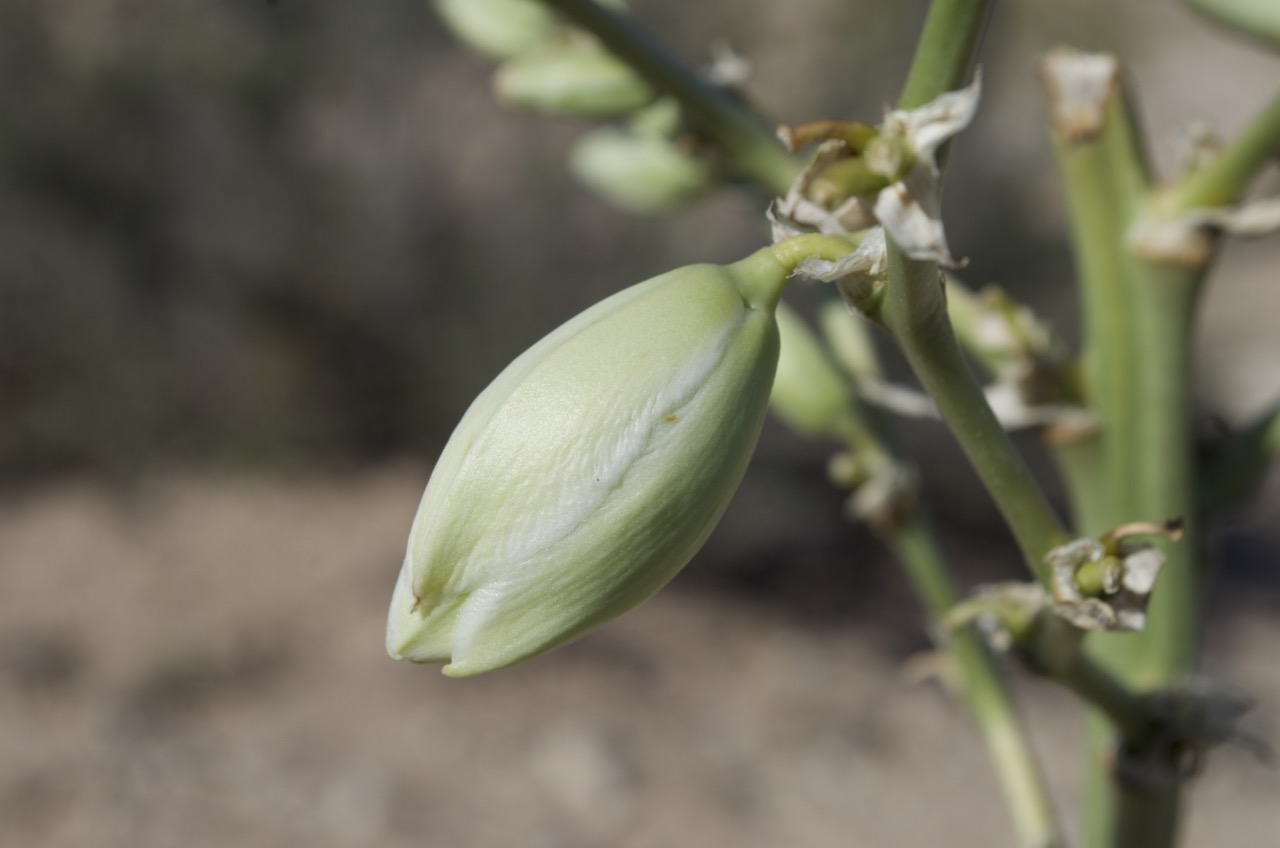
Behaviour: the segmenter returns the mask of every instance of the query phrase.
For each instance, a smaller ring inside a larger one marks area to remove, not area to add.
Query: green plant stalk
[[[876,316],[900,344],[921,381],[997,501],[1029,565],[1045,579],[1044,554],[1065,537],[1060,523],[991,411],[975,379],[960,354],[946,310],[945,290],[935,263],[910,261],[889,241],[889,284]],[[953,650],[959,666],[966,669],[970,709],[979,723],[1004,788],[1011,815],[1024,835],[1036,829],[1046,831],[1045,845],[1060,843],[1048,806],[1043,789],[1027,795],[1025,786],[1039,786],[1039,770],[1025,742],[1006,746],[1005,733],[1021,729],[1005,688],[986,681],[990,658],[971,631],[958,636]],[[964,84],[991,7],[985,0],[938,0],[932,3],[898,107],[912,109]],[[916,527],[907,527],[906,536],[890,541],[916,582],[925,584],[918,590],[940,617],[954,602],[929,572],[933,570],[925,554],[912,549],[919,541]]]
[[[925,390],[930,394],[1009,525],[1027,563],[1042,580],[1048,577],[1044,556],[1053,547],[1066,541],[1066,533],[1043,493],[995,417],[959,349],[947,313],[944,287],[936,263],[908,259],[890,238],[888,242],[889,282],[874,318],[890,332],[903,351]],[[973,61],[991,6],[989,0],[936,0],[931,4],[898,107],[912,109],[964,84]]]
[[[1144,355],[1137,360],[1137,396],[1140,414],[1134,423],[1140,449],[1136,464],[1139,486],[1136,517],[1159,521],[1175,517],[1184,519],[1180,542],[1156,541],[1166,554],[1166,564],[1149,606],[1147,627],[1133,637],[1135,658],[1127,669],[1129,681],[1143,687],[1170,684],[1192,673],[1197,660],[1203,575],[1198,565],[1198,520],[1193,415],[1192,334],[1201,270],[1143,262],[1145,272],[1133,278],[1137,327],[1136,338]]]
[[[1095,662],[1081,647],[1086,633],[1055,614],[1040,616],[1034,631],[1020,648],[1027,653],[1033,668],[1061,683],[1109,719],[1111,726],[1119,731],[1128,744],[1141,745],[1148,741],[1155,726],[1140,696],[1099,663]]]
[[[959,696],[973,718],[986,747],[1020,845],[1051,848],[1065,844],[1058,828],[1044,779],[1010,691],[995,658],[971,626],[952,633],[941,645],[953,662]],[[940,621],[959,599],[927,521],[916,512],[893,527],[877,529],[878,535],[899,561],[933,622]]]
[[[1146,184],[1141,155],[1124,153],[1135,149],[1133,124],[1124,110],[1118,87],[1113,87],[1101,105],[1101,126],[1091,131],[1055,119],[1053,138],[1056,158],[1064,188],[1081,291],[1084,326],[1083,360],[1086,398],[1099,420],[1099,433],[1074,444],[1056,447],[1055,455],[1069,489],[1077,532],[1095,537],[1131,517],[1136,500],[1133,462],[1138,449],[1134,427],[1134,361],[1137,357],[1132,335],[1132,300],[1127,284],[1130,259],[1120,242],[1138,202],[1131,196],[1133,183]],[[1084,845],[1096,848],[1110,845],[1122,789],[1112,778],[1111,769],[1116,728],[1096,709],[1089,714],[1084,813]],[[1044,66],[1053,112],[1054,67],[1051,60]],[[1116,647],[1127,647],[1122,639]]]
[[[1067,139],[1061,132],[1055,134],[1055,149],[1064,184],[1083,299],[1084,327],[1083,365],[1087,398],[1100,423],[1098,450],[1103,471],[1101,486],[1081,496],[1095,501],[1090,512],[1106,523],[1126,514],[1131,521],[1136,493],[1135,469],[1130,466],[1140,451],[1133,422],[1137,418],[1134,363],[1139,357],[1133,332],[1133,298],[1128,285],[1133,263],[1127,252],[1117,245],[1145,195],[1146,173],[1119,95],[1111,97],[1101,135],[1082,141]],[[1077,527],[1086,535],[1098,535],[1115,525]]]
[[[1130,283],[1135,297],[1135,334],[1144,355],[1135,362],[1138,417],[1133,422],[1138,452],[1133,465],[1138,485],[1132,517],[1162,519],[1177,516],[1184,518],[1183,538],[1176,544],[1159,541],[1168,559],[1148,608],[1147,626],[1141,633],[1125,635],[1099,634],[1089,644],[1091,652],[1130,684],[1144,690],[1172,683],[1193,672],[1200,635],[1202,572],[1198,565],[1198,526],[1191,421],[1191,326],[1200,274],[1197,270],[1141,263]],[[1180,785],[1172,776],[1166,785],[1150,791],[1138,792],[1114,778],[1105,758],[1117,742],[1094,724],[1091,728],[1093,753],[1090,797],[1100,796],[1098,783],[1107,787],[1105,801],[1086,813],[1094,817],[1085,824],[1090,843],[1118,848],[1166,848],[1176,841],[1180,811]]]
[[[877,317],[899,344],[920,381],[969,458],[1010,527],[1029,566],[1045,584],[1050,580],[1044,555],[1069,538],[1035,480],[994,415],[960,351],[947,316],[943,290],[935,263],[910,260],[891,241],[889,245],[889,281]],[[1050,614],[1027,650],[1034,665],[1107,715],[1128,739],[1150,726],[1141,701],[1124,682],[1086,656],[1081,649],[1082,632]]]
[[[604,46],[629,65],[655,89],[676,99],[695,126],[723,147],[736,167],[778,195],[784,193],[800,170],[799,165],[779,142],[770,126],[724,91],[717,88],[674,56],[663,44],[629,18],[590,0],[540,0],[576,25],[594,35]]]
[[[1266,165],[1280,155],[1280,95],[1278,95],[1256,117],[1236,139],[1219,153],[1217,157],[1203,167],[1191,172],[1165,192],[1161,204],[1171,216],[1199,208],[1223,206],[1237,201],[1250,183]]]
[[[936,264],[908,259],[893,242],[889,243],[889,281],[875,317],[892,335],[977,472],[1009,526],[1029,568],[1046,583],[1050,575],[1043,558],[1053,548],[1067,541],[1067,534],[1039,486],[989,406],[979,384],[962,355],[950,325],[943,287]]]
[[[892,241],[889,246],[889,280],[879,318],[899,342],[926,389],[933,395],[942,413],[1004,513],[1029,563],[1044,575],[1043,556],[1064,533],[1037,486],[1007,440],[960,357],[947,319],[933,263],[910,261]],[[1057,645],[1052,638],[1042,646],[1066,653],[1042,663],[1048,672],[1099,708],[1124,735],[1137,733],[1140,702],[1123,683],[1090,662],[1079,650],[1078,639],[1065,640],[1060,632]],[[1120,170],[1121,181],[1111,186],[1115,191],[1128,192],[1145,185],[1146,168],[1134,135],[1127,138],[1114,132],[1101,149],[1103,159],[1140,166]],[[923,83],[908,86],[909,103],[925,102],[940,93]],[[1125,453],[1111,450],[1104,474],[1129,462]],[[1115,345],[1131,361],[1129,344],[1119,335],[1124,325],[1111,325]],[[1159,820],[1148,814],[1152,833],[1167,828],[1172,815]],[[1124,266],[1113,257],[1098,254],[1104,268],[1115,270]],[[929,40],[922,38],[916,61],[927,61]],[[1111,395],[1121,419],[1127,407],[1115,393]],[[1122,238],[1127,228],[1115,228],[1109,234]],[[912,78],[926,79],[932,76],[912,71]],[[933,76],[934,80],[948,80],[946,73]],[[1162,812],[1165,804],[1157,801],[1155,812]],[[1126,434],[1113,432],[1107,435],[1123,439]],[[1077,225],[1089,222],[1077,216]],[[1126,490],[1117,500],[1128,499]],[[952,59],[953,72],[959,63]]]
[[[992,0],[935,0],[930,7],[898,105],[899,110],[914,109],[934,99],[945,92],[959,88],[965,81],[979,46],[984,28],[992,7]]]
[[[1176,844],[1181,810],[1181,793],[1174,788],[1153,792],[1135,790],[1113,778],[1114,762],[1118,745],[1114,726],[1107,717],[1095,710],[1086,716],[1086,746],[1089,757],[1086,762],[1086,776],[1082,800],[1084,815],[1082,845],[1086,848],[1127,848],[1131,846],[1160,846],[1167,848]]]
[[[1052,848],[1065,845],[1053,811],[1050,796],[1010,688],[996,657],[989,651],[979,634],[970,626],[948,631],[942,623],[960,598],[931,525],[919,507],[914,507],[888,521],[869,522],[869,527],[894,555],[926,612],[939,647],[949,659],[947,681],[970,714],[985,745],[1019,845]],[[865,407],[855,400],[834,432],[863,464],[873,468],[900,462],[895,455],[891,433],[878,410]],[[860,367],[879,373],[874,351],[868,345],[869,362],[860,363]],[[862,374],[850,374],[856,383]]]
[[[1064,482],[1074,531],[1080,535],[1098,535],[1105,531],[1109,514],[1106,499],[1098,495],[1106,490],[1100,440],[1096,434],[1081,434],[1066,440],[1050,444],[1052,456],[1060,476]]]
[[[1055,127],[1056,154],[1065,185],[1087,325],[1084,351],[1087,396],[1100,421],[1099,441],[1056,449],[1083,532],[1095,536],[1127,521],[1182,517],[1189,523],[1178,546],[1161,542],[1168,559],[1151,603],[1145,632],[1127,635],[1100,634],[1089,639],[1088,652],[1128,686],[1147,689],[1176,681],[1193,669],[1198,638],[1200,571],[1195,567],[1196,539],[1191,413],[1190,341],[1196,294],[1204,269],[1158,262],[1136,256],[1126,240],[1134,223],[1155,211],[1137,122],[1117,81],[1101,104],[1104,119],[1096,132],[1073,137],[1068,128]],[[1114,725],[1095,715],[1089,721],[1090,750],[1085,788],[1085,845],[1101,848],[1167,848],[1176,837],[1180,791],[1175,778],[1160,788],[1139,793],[1115,776],[1112,756],[1117,744],[1139,749],[1143,743],[1123,731],[1118,742]],[[1223,180],[1236,180],[1240,169],[1231,166],[1220,171]]]

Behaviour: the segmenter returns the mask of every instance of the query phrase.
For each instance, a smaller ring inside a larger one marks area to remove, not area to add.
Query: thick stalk
[[[1139,483],[1136,517],[1160,520],[1177,517],[1183,518],[1183,533],[1179,543],[1155,542],[1164,548],[1167,560],[1148,612],[1148,625],[1133,638],[1135,658],[1127,670],[1130,681],[1139,686],[1157,686],[1177,681],[1192,672],[1196,661],[1201,612],[1202,580],[1198,566],[1198,517],[1192,420],[1193,415],[1191,341],[1200,270],[1148,264],[1133,281],[1137,319],[1136,336],[1144,355],[1137,364],[1137,440],[1141,448],[1135,465]]]
[[[1033,668],[1063,684],[1107,718],[1128,745],[1139,746],[1149,741],[1155,726],[1142,698],[1104,667],[1093,660],[1080,648],[1086,634],[1057,615],[1041,615],[1034,632],[1021,648],[1027,655]]]
[[[1144,690],[1175,682],[1193,672],[1199,638],[1201,571],[1197,566],[1198,544],[1194,459],[1191,429],[1191,328],[1198,271],[1144,263],[1130,282],[1135,298],[1134,332],[1144,354],[1135,364],[1137,416],[1134,422],[1135,441],[1139,448],[1133,467],[1137,483],[1133,516],[1160,519],[1177,516],[1184,518],[1183,537],[1176,545],[1160,542],[1168,558],[1149,608],[1146,630],[1132,635],[1101,635],[1091,640],[1090,651],[1132,685]],[[1090,727],[1093,752],[1088,797],[1098,802],[1086,823],[1087,844],[1119,848],[1167,848],[1176,842],[1180,814],[1180,788],[1176,774],[1170,774],[1165,785],[1141,792],[1110,774],[1109,757],[1117,742],[1095,723]]]
[[[1095,457],[1102,469],[1091,492],[1077,493],[1075,499],[1089,501],[1087,513],[1102,524],[1084,523],[1076,529],[1088,535],[1099,535],[1117,524],[1134,518],[1137,456],[1135,362],[1141,357],[1135,340],[1133,295],[1129,284],[1134,262],[1123,245],[1124,236],[1146,197],[1148,175],[1134,124],[1122,93],[1119,66],[1112,58],[1058,51],[1047,59],[1042,69],[1053,121],[1055,151],[1065,190],[1082,299],[1084,323],[1083,358],[1086,400],[1100,422]],[[1080,449],[1058,458],[1067,465],[1090,456]],[[1091,85],[1089,110],[1078,109],[1081,88]]]
[[[1053,54],[1044,67],[1054,121],[1055,146],[1069,205],[1087,329],[1085,336],[1086,392],[1101,425],[1096,453],[1083,444],[1057,452],[1086,534],[1097,535],[1125,522],[1184,517],[1189,529],[1178,546],[1164,545],[1168,559],[1149,608],[1146,631],[1131,635],[1098,635],[1088,640],[1089,653],[1127,685],[1143,690],[1177,681],[1194,665],[1198,623],[1193,454],[1190,433],[1191,410],[1190,338],[1195,294],[1203,270],[1137,257],[1127,241],[1134,226],[1146,214],[1155,214],[1137,122],[1126,101],[1117,64],[1110,57],[1065,53]],[[1116,745],[1141,748],[1141,741],[1116,735],[1115,724],[1095,715],[1089,722],[1090,749],[1085,792],[1085,845],[1100,848],[1168,848],[1176,837],[1180,789],[1174,774],[1160,787],[1140,791],[1126,784],[1113,770]],[[1230,156],[1236,164],[1224,166],[1214,187],[1238,180],[1242,156]],[[1161,202],[1158,209],[1167,215],[1173,204]]]
[[[694,125],[725,149],[736,167],[775,193],[784,194],[799,170],[797,163],[784,149],[770,126],[724,91],[717,88],[674,56],[664,45],[632,20],[590,0],[541,0],[576,25],[594,35],[613,53],[627,63],[655,89],[676,99]]]

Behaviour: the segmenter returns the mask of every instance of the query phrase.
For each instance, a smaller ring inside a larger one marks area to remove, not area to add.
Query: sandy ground
[[[13,846],[546,846],[987,846],[1012,844],[993,782],[964,718],[935,686],[907,683],[886,621],[819,621],[683,578],[648,604],[572,646],[513,670],[463,682],[386,658],[381,644],[385,607],[424,471],[400,467],[339,480],[214,480],[173,476],[148,481],[124,497],[96,485],[65,483],[8,495],[0,508],[0,843]],[[1187,845],[1224,847],[1280,845],[1280,774],[1226,749],[1196,786]],[[1275,728],[1280,702],[1279,599],[1274,587],[1230,603],[1231,622],[1212,631],[1207,666],[1260,697],[1259,726]],[[1043,683],[1019,682],[1064,815],[1074,819],[1078,722],[1074,706]]]

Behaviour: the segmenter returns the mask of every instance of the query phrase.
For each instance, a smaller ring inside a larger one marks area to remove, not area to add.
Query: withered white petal
[[[945,267],[962,267],[965,263],[952,256],[948,247],[942,222],[928,201],[936,196],[936,187],[923,180],[917,180],[914,190],[902,181],[879,191],[874,208],[876,217],[887,233],[909,258],[920,260],[931,260]]]
[[[967,87],[945,93],[916,109],[891,111],[885,116],[884,129],[886,133],[904,137],[910,142],[918,157],[930,168],[936,168],[935,159],[937,151],[945,142],[968,126],[975,115],[981,92],[981,75],[979,71]]]
[[[857,249],[851,253],[837,260],[827,260],[816,257],[805,258],[796,268],[796,273],[824,282],[836,282],[852,275],[870,279],[881,279],[887,272],[887,252],[883,230],[877,227],[867,231]]]
[[[1266,235],[1280,230],[1280,197],[1271,197],[1242,204],[1238,206],[1194,209],[1172,218],[1144,218],[1135,223],[1128,234],[1127,241],[1136,254],[1144,258],[1196,266],[1208,261],[1213,245],[1210,234],[1216,232],[1245,237]]]

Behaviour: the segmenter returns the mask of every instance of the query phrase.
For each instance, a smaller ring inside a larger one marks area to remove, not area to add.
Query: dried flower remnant
[[[812,160],[794,182],[785,196],[776,200],[769,211],[776,239],[811,230],[829,234],[852,233],[878,226],[912,259],[935,261],[950,268],[964,264],[950,253],[940,217],[941,172],[936,158],[943,145],[972,121],[980,95],[981,79],[977,78],[965,89],[948,92],[917,109],[889,111],[879,128],[871,130],[861,123],[828,121],[779,131],[780,137],[791,146],[821,140]]]

